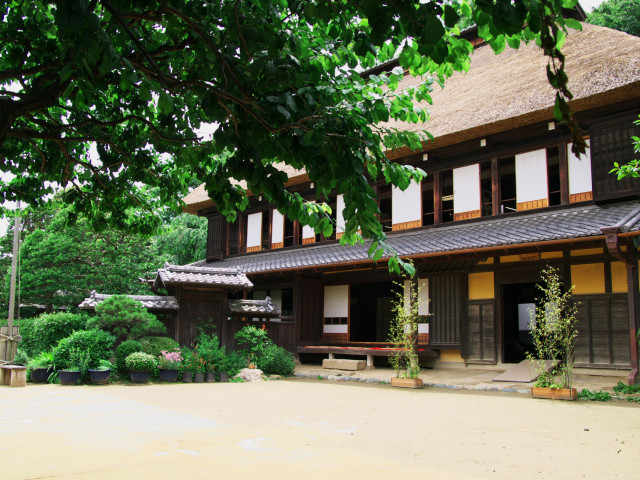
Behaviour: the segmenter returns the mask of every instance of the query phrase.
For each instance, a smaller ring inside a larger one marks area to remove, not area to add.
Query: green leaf
[[[172,113],[173,107],[173,102],[171,97],[164,90],[160,92],[158,103],[158,107],[161,113],[168,115]]]

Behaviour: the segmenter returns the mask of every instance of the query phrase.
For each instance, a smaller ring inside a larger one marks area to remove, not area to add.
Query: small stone
[[[261,381],[263,378],[263,374],[262,370],[258,369],[254,369],[244,368],[234,378],[241,378],[246,381],[250,382],[251,381]]]
[[[590,431],[590,430],[587,426],[586,428],[585,426],[584,431]]]

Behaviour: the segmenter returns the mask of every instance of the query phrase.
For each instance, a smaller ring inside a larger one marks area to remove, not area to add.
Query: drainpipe
[[[638,311],[638,258],[637,251],[634,245],[628,248],[626,253],[621,251],[619,240],[621,231],[628,231],[630,226],[633,226],[640,218],[640,213],[637,209],[613,226],[600,228],[605,235],[607,247],[612,256],[623,263],[626,267],[627,271],[628,303],[629,325],[630,357],[631,370],[628,379],[628,385],[635,384],[638,379],[638,342],[637,338],[638,326],[638,321],[637,317]]]

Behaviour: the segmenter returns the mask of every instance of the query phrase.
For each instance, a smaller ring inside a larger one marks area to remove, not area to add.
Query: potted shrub
[[[393,319],[390,326],[389,341],[394,344],[396,349],[389,359],[391,366],[396,370],[396,377],[391,379],[391,385],[396,387],[411,388],[422,388],[424,382],[419,378],[420,370],[418,352],[418,324],[419,320],[418,309],[418,290],[417,283],[411,278],[409,284],[409,293],[405,296],[404,285],[398,284],[402,289],[396,293],[396,297],[392,304]]]
[[[182,351],[184,360],[182,366],[182,383],[193,383],[193,372],[196,367],[193,365],[195,361],[194,356],[194,352],[185,348]]]
[[[76,385],[80,380],[83,372],[87,372],[90,361],[90,356],[89,352],[80,349],[76,347],[69,348],[69,357],[64,369],[63,369],[58,372],[61,385]]]
[[[210,383],[215,381],[215,371],[217,366],[222,358],[223,352],[220,347],[218,338],[215,334],[211,335],[203,333],[197,337],[196,341],[198,345],[197,349],[200,356],[204,359],[206,376],[205,381]]]
[[[141,352],[135,352],[126,357],[126,367],[131,373],[131,382],[141,384],[148,383],[151,372],[156,368],[157,364],[156,360],[152,355]]]
[[[170,382],[174,382],[177,380],[179,372],[183,359],[179,348],[176,348],[172,351],[161,351],[159,358],[158,356],[159,376],[161,381]]]
[[[575,400],[578,392],[572,386],[572,377],[575,346],[577,335],[576,322],[577,304],[571,302],[571,288],[565,291],[557,269],[550,266],[542,270],[543,285],[537,285],[543,295],[529,324],[535,350],[536,357],[530,354],[528,356],[538,375],[531,389],[531,393],[534,398],[545,398]],[[556,365],[550,371],[547,365],[549,361]]]
[[[42,352],[32,359],[30,359],[27,365],[30,371],[30,378],[33,383],[47,383],[49,376],[54,372],[54,367],[53,352]]]
[[[200,356],[196,348],[193,352],[192,360],[191,365],[191,371],[193,374],[194,379],[194,383],[204,383],[205,376],[206,370],[206,363],[204,359]]]
[[[108,360],[103,360],[99,361],[97,368],[88,370],[89,376],[92,383],[98,385],[102,385],[107,384],[110,377],[111,372],[113,368],[113,364]]]

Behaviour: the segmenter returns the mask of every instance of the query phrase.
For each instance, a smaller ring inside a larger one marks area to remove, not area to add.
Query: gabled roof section
[[[155,291],[159,288],[165,288],[178,285],[196,287],[204,287],[222,290],[235,290],[242,289],[246,290],[251,289],[253,285],[239,267],[231,267],[227,268],[221,265],[205,265],[197,266],[193,265],[181,266],[166,264],[164,268],[158,270],[158,273],[152,287]]]
[[[141,302],[146,309],[150,311],[175,311],[179,310],[179,305],[176,298],[172,296],[159,296],[129,295],[125,295],[132,299]],[[97,304],[115,295],[105,294],[100,294],[93,290],[88,298],[86,298],[77,306],[81,309],[86,310],[94,310]]]
[[[229,300],[228,303],[231,315],[237,317],[255,317],[264,318],[279,317],[281,313],[280,309],[270,301],[271,299],[268,295],[265,300]]]
[[[599,237],[604,238],[600,227],[617,224],[620,220],[631,221],[630,215],[640,207],[640,202],[635,201],[601,206],[595,204],[548,210],[534,213],[526,212],[441,225],[415,231],[390,233],[386,242],[395,249],[401,257],[433,257],[473,252],[486,254],[492,250],[504,252],[510,248],[525,248],[529,245],[558,241],[571,241]],[[303,246],[293,249],[272,250],[263,253],[242,255],[215,262],[198,261],[191,266],[214,265],[227,268],[240,268],[248,274],[281,271],[291,271],[335,266],[341,264],[373,263],[367,255],[368,242],[364,245],[349,246],[334,242],[313,246]],[[625,225],[631,233],[640,231],[640,217],[636,216],[633,225]]]

